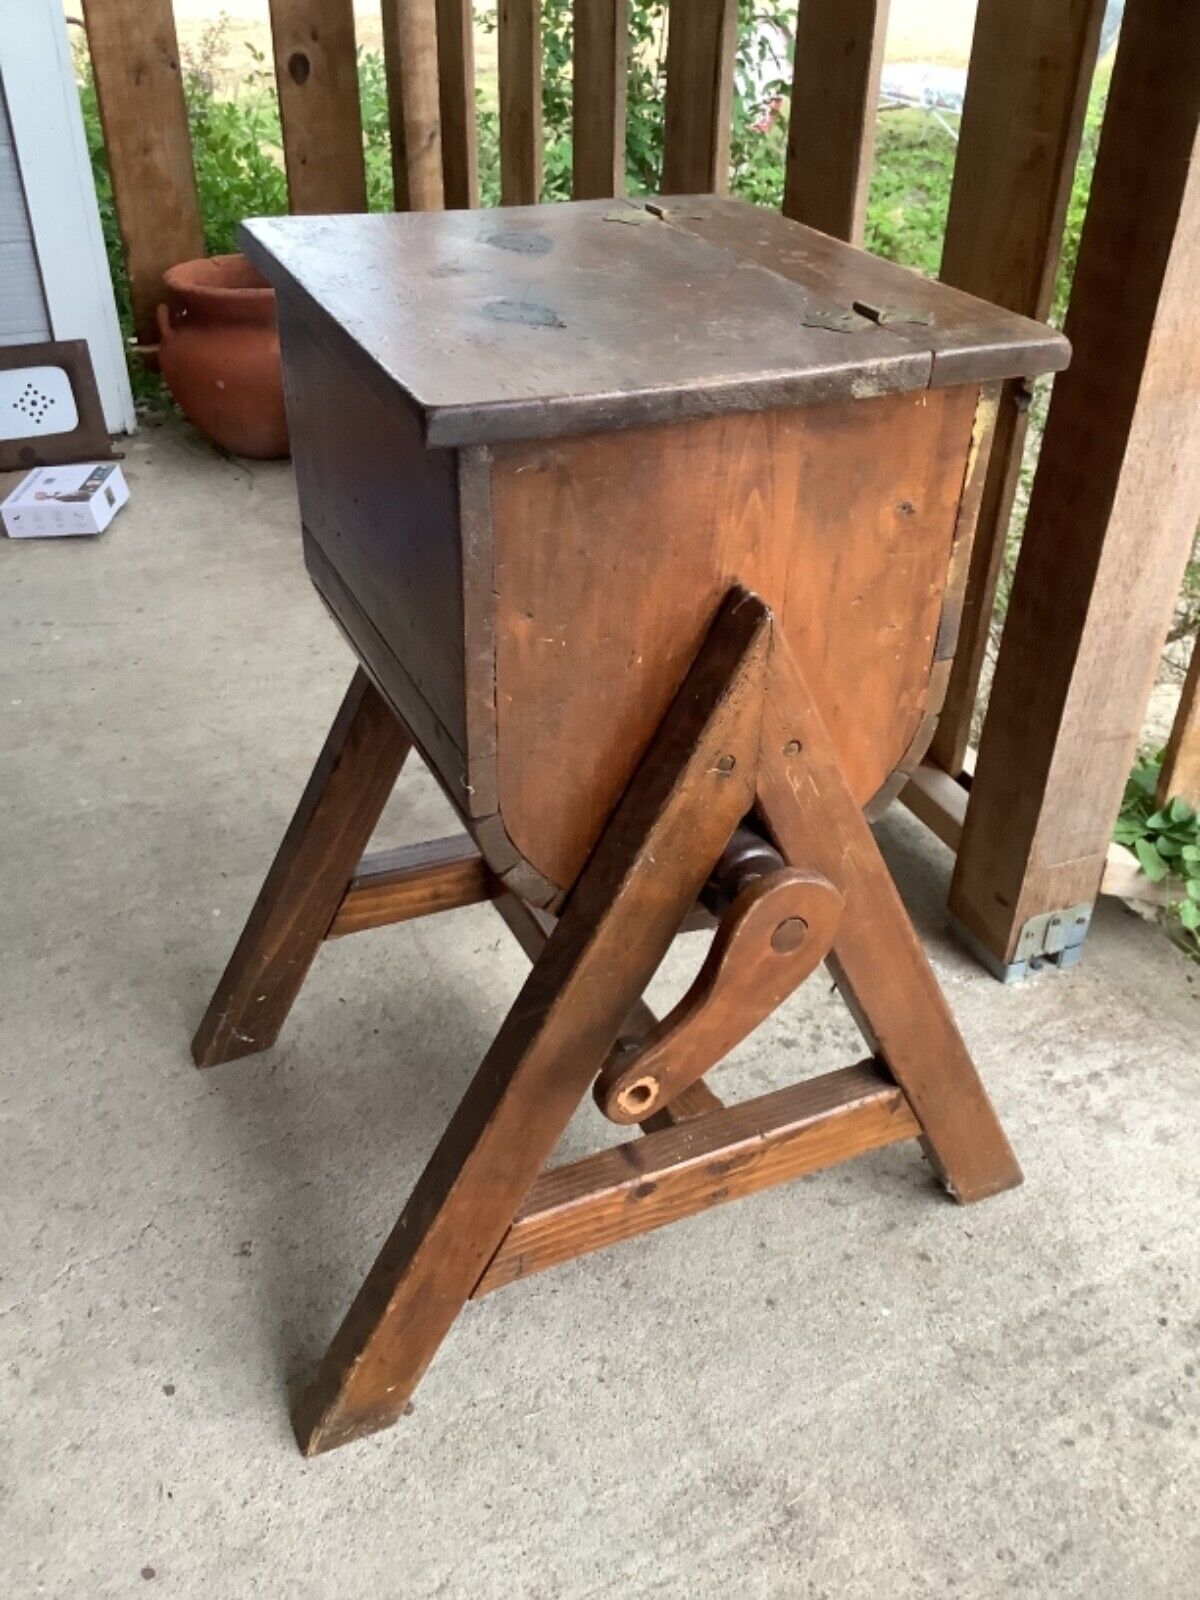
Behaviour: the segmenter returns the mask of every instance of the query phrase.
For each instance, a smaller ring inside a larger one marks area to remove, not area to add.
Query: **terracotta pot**
[[[160,369],[178,405],[191,422],[212,441],[232,453],[255,458],[284,458],[289,452],[274,291],[241,254],[188,261],[169,269],[163,278],[167,302],[158,306]]]

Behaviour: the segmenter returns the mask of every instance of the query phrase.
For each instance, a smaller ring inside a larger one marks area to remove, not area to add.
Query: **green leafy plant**
[[[1160,808],[1155,799],[1161,768],[1161,755],[1138,763],[1128,781],[1114,834],[1115,841],[1133,851],[1150,882],[1178,887],[1178,897],[1167,906],[1167,926],[1181,947],[1200,960],[1200,816],[1186,800],[1177,796]]]
[[[210,254],[228,253],[237,250],[236,227],[248,216],[275,214],[287,210],[287,188],[282,163],[282,138],[272,75],[261,50],[247,43],[252,65],[231,98],[218,97],[213,76],[203,56],[190,55],[184,59],[184,83],[198,196],[206,250]],[[219,47],[220,31],[209,31],[214,51]]]
[[[287,196],[277,98],[270,63],[254,44],[232,45],[227,22],[219,20],[182,52],[184,86],[206,250],[215,253],[236,249],[236,226],[245,216],[285,212]],[[740,0],[731,139],[731,186],[736,194],[775,207],[782,200],[794,40],[795,0]],[[927,272],[936,272],[953,169],[954,145],[945,132],[919,112],[898,112],[881,119],[868,215],[867,244],[875,252]],[[667,24],[667,0],[630,0],[625,172],[631,194],[653,192],[660,185],[664,130]],[[544,199],[568,199],[571,187],[572,45],[573,0],[542,0],[543,45]],[[369,207],[381,211],[393,205],[385,66],[378,51],[359,51],[359,80]],[[80,40],[76,62],[85,125],[122,324],[131,329],[127,282],[96,97],[85,49]],[[499,130],[494,82],[477,93],[481,197],[485,206],[499,201]],[[1082,177],[1073,203],[1063,259],[1072,263],[1087,185]],[[154,385],[134,363],[135,384],[141,392]],[[1099,124],[1096,113],[1090,115],[1085,146]],[[484,27],[495,27],[495,11],[480,18]]]
[[[236,249],[236,225],[247,216],[285,212],[288,199],[273,71],[261,50],[248,44],[239,65],[223,18],[182,53],[183,77],[205,245],[211,253]],[[916,110],[898,110],[879,118],[865,241],[871,251],[931,275],[938,271],[957,148],[935,120]],[[731,186],[737,195],[777,208],[783,195],[796,0],[740,0],[731,139]],[[1154,800],[1159,764],[1142,762],[1130,778],[1115,837],[1135,852],[1149,878],[1179,886],[1168,923],[1178,942],[1200,957],[1200,822],[1183,800],[1158,809]],[[625,177],[631,194],[653,193],[662,180],[668,0],[630,0]],[[572,0],[542,0],[544,161],[544,199],[557,201],[571,195]],[[123,254],[91,69],[81,35],[77,40],[76,67],[87,140],[122,327],[131,336],[132,318]],[[393,203],[388,106],[383,56],[360,50],[358,68],[369,207],[387,211]],[[1089,193],[1111,66],[1104,64],[1093,86],[1066,223],[1052,315],[1061,322],[1070,290]],[[494,79],[477,90],[481,200],[487,206],[499,201],[499,130]],[[1171,642],[1194,634],[1200,618],[1200,545],[1186,575]],[[130,376],[142,407],[169,405],[159,379],[133,357]],[[1046,384],[1035,391],[1023,485],[1026,493],[1049,399]],[[1024,493],[1010,531],[998,613],[1002,619],[1022,525]],[[494,9],[482,25],[495,28]]]
[[[207,29],[196,46],[184,54],[182,65],[192,153],[205,248],[212,255],[236,250],[236,227],[246,216],[276,214],[288,209],[277,102],[271,74],[261,51],[248,44],[252,65],[230,97],[217,92],[218,69],[226,48],[225,26],[220,22]],[[99,206],[103,236],[113,280],[119,318],[126,340],[133,340],[133,318],[123,252],[94,84],[85,48],[77,40],[75,61],[85,132]],[[159,412],[170,405],[162,380],[147,368],[130,345],[129,370],[135,397],[143,411]]]
[[[782,202],[787,143],[788,112],[794,64],[796,7],[788,0],[740,0],[738,44],[735,59],[730,182],[732,191],[744,199],[778,209]]]
[[[938,272],[949,203],[956,149],[949,135],[918,110],[894,110],[879,118],[875,161],[869,193],[865,244],[870,251],[932,276]]]
[[[739,0],[739,26],[731,132],[731,188],[746,198],[777,206],[782,198],[786,137],[786,97],[790,95],[795,13],[794,0]],[[631,0],[629,11],[629,52],[626,123],[626,180],[630,194],[654,193],[660,186],[664,134],[667,22],[667,0]],[[543,201],[570,199],[572,178],[573,34],[574,0],[542,0]],[[494,95],[477,95],[481,198],[485,205],[499,203],[499,120]],[[479,18],[485,30],[494,32],[497,14],[491,9]]]
[[[358,73],[368,205],[370,211],[387,211],[393,208],[394,192],[391,159],[390,123],[384,60],[379,52],[360,50],[358,54]]]

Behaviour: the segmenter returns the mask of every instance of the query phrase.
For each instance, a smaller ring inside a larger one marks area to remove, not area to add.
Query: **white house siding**
[[[12,128],[2,82],[0,82],[0,344],[9,345],[45,341],[51,337],[51,328],[33,240],[28,208],[17,163]]]

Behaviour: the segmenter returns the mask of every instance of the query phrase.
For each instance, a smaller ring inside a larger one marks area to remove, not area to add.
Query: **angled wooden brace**
[[[412,745],[408,733],[360,667],[353,677],[298,806],[236,946],[194,1037],[192,1048],[195,1064],[203,1069],[265,1050],[275,1042],[317,951],[329,930]]]
[[[721,1043],[752,1025],[775,982],[779,994],[824,955],[875,1056],[871,1059],[729,1108],[718,1106],[699,1117],[541,1175],[474,1291],[477,1296],[569,1259],[709,1207],[901,1140],[917,1137],[947,1189],[961,1202],[977,1200],[1019,1184],[1022,1176],[871,833],[842,776],[828,733],[795,663],[777,631],[773,634],[756,783],[757,807],[789,868],[750,840],[730,854],[750,859],[744,881],[755,894],[739,888],[699,978],[677,1008],[627,1055],[613,1054],[597,1082],[597,1098],[623,1120],[658,1103],[710,1067]],[[797,882],[817,887],[804,934],[791,951],[775,936],[795,919],[769,915],[753,941],[749,962],[738,949],[750,912],[776,902],[781,914]],[[618,1096],[650,1078],[651,1094],[619,1107]],[[699,1081],[666,1104],[668,1112],[695,1090],[712,1091]]]
[[[536,964],[295,1414],[298,1439],[313,1454],[388,1425],[399,1413],[467,1298],[719,1203],[903,1139],[918,1137],[955,1196],[972,1200],[1019,1182],[1020,1174],[866,824],[846,785],[816,706],[762,601],[734,590],[557,921],[506,894],[467,842],[442,840],[354,867],[408,748],[407,734],[359,673],[199,1036],[212,1060],[249,1052],[273,1039],[321,939],[491,897]],[[727,1109],[700,1078],[826,956],[875,1053],[874,1058]],[[730,904],[697,984],[660,1025],[638,998],[720,857]],[[541,1168],[598,1072],[597,1098],[643,1126],[645,1137],[553,1170]],[[754,806],[778,848],[737,826]],[[634,1055],[609,1055],[619,1032],[638,1041]],[[627,1099],[632,1071],[654,1094]]]
[[[876,1056],[900,1085],[920,1124],[925,1151],[950,1193],[961,1202],[975,1201],[1019,1184],[1022,1174],[867,823],[846,785],[828,732],[796,662],[778,630],[772,640],[757,782],[758,809],[786,861],[826,875],[844,896],[845,906],[835,934],[829,964],[842,994]]]
[[[509,1230],[514,1214],[590,1086],[625,1019],[655,971],[726,841],[752,802],[770,627],[767,610],[738,591],[722,608],[701,653],[589,860],[551,936],[335,1338],[294,1418],[303,1451],[314,1454],[389,1425],[400,1415],[423,1372]]]

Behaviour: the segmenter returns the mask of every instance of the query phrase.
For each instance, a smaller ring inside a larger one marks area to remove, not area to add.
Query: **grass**
[[[876,159],[869,192],[865,241],[868,250],[933,277],[938,273],[957,147],[947,132],[925,114],[914,110],[897,110],[880,114],[876,139]]]
[[[246,216],[282,213],[287,207],[278,107],[271,67],[258,45],[242,39],[232,61],[228,23],[221,20],[202,31],[182,52],[186,100],[206,250],[214,254],[236,249],[236,225]],[[899,110],[880,115],[865,242],[871,251],[930,276],[938,271],[957,149],[946,129],[920,111]],[[732,190],[758,203],[778,207],[782,198],[786,141],[786,81],[770,81],[774,54],[788,49],[795,0],[743,0],[738,84],[757,83],[756,96],[734,95]],[[1172,931],[1194,953],[1200,952],[1192,908],[1200,904],[1194,849],[1200,840],[1182,835],[1200,825],[1177,809],[1162,815],[1151,807],[1153,757],[1147,757],[1132,776],[1116,833],[1143,861],[1183,876]],[[635,0],[630,12],[633,31],[627,130],[627,178],[632,193],[653,191],[661,159],[665,0]],[[544,32],[545,199],[567,198],[570,190],[570,0],[542,0]],[[375,50],[360,50],[359,75],[369,207],[380,212],[393,206],[387,100],[382,56]],[[128,286],[97,106],[85,50],[76,57],[84,119],[121,323],[128,337],[132,328]],[[1067,304],[1090,186],[1110,68],[1102,64],[1093,87],[1066,224],[1051,318],[1060,324]],[[994,653],[1007,602],[1049,398],[1049,383],[1041,383],[1035,393],[1021,488],[1008,537],[992,641]],[[485,205],[498,202],[499,146],[494,73],[484,74],[478,100],[481,189]],[[1200,622],[1200,560],[1196,554],[1187,571],[1169,643],[1193,637]],[[134,359],[130,361],[134,389],[143,413],[171,405],[159,380]],[[1163,674],[1179,673],[1178,662],[1167,656]],[[492,41],[485,33],[482,54],[487,59]]]

